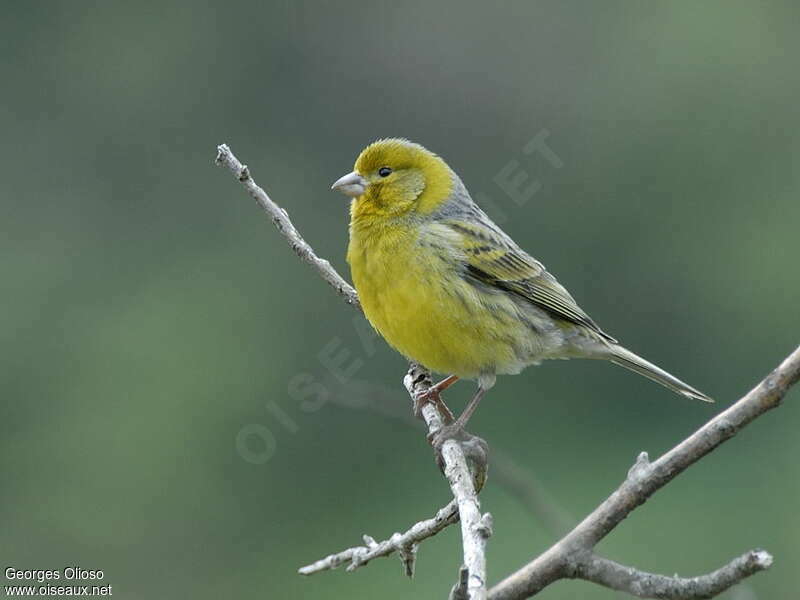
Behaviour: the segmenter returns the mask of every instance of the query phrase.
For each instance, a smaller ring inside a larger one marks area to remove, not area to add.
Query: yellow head
[[[379,220],[430,214],[447,200],[454,187],[455,175],[441,158],[419,145],[404,139],[391,138],[376,141],[365,148],[356,161],[353,172],[339,179],[332,187],[353,198],[351,211],[353,220]]]

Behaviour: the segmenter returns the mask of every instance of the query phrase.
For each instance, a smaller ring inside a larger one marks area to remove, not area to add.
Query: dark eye
[[[379,176],[381,177],[385,177],[389,176],[392,172],[392,169],[389,167],[381,167],[378,171]]]

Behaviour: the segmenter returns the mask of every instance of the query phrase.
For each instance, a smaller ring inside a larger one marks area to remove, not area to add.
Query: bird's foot
[[[435,405],[439,411],[446,424],[452,423],[455,419],[452,413],[442,400],[440,394],[440,390],[436,385],[426,390],[418,393],[414,396],[413,405],[413,411],[416,418],[422,418],[422,407],[429,402]]]
[[[444,474],[445,463],[442,453],[443,444],[449,440],[454,440],[461,446],[473,477],[473,483],[477,493],[481,490],[486,480],[488,469],[488,460],[489,446],[485,440],[466,431],[463,426],[455,422],[450,422],[435,432],[428,435],[428,440],[432,445],[437,464]]]
[[[424,391],[416,393],[413,399],[413,413],[416,418],[421,419],[422,417],[422,407],[428,402],[432,402],[431,397],[430,389]]]

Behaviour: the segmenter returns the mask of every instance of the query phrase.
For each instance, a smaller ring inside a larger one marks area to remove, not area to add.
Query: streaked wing
[[[513,293],[529,301],[555,318],[585,327],[611,342],[616,341],[597,326],[594,322],[578,305],[566,289],[536,260],[521,249],[501,230],[487,219],[486,223],[448,220],[443,223],[459,234],[459,239],[465,262],[464,266],[466,275],[480,283]]]

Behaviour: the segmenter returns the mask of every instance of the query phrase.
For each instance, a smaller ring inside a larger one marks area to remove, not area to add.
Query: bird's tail
[[[713,399],[660,368],[623,347],[618,345],[611,345],[609,359],[616,364],[642,375],[662,385],[683,396],[713,403]]]

